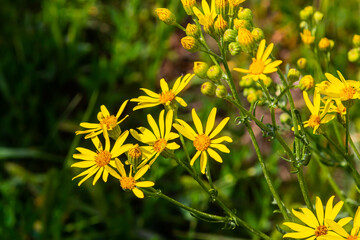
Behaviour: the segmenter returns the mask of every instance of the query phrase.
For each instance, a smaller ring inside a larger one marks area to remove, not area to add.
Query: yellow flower
[[[304,91],[308,91],[310,89],[314,87],[314,80],[312,76],[310,75],[306,75],[304,76],[300,79],[299,84],[300,89]]]
[[[167,149],[172,150],[178,149],[180,147],[177,143],[173,142],[169,143],[169,141],[173,140],[179,137],[178,133],[171,132],[172,125],[173,121],[173,113],[172,109],[167,112],[165,120],[164,121],[164,116],[165,110],[161,110],[159,117],[159,125],[157,125],[153,117],[149,114],[147,115],[147,119],[152,131],[144,127],[139,127],[138,130],[142,133],[139,133],[133,129],[130,130],[131,135],[137,140],[148,145],[143,147],[148,153],[148,159],[152,161],[149,162],[150,167],[160,154]]]
[[[150,165],[146,165],[137,171],[133,177],[132,175],[132,171],[133,169],[131,164],[130,169],[129,175],[127,175],[124,166],[120,161],[121,160],[117,159],[115,161],[117,169],[121,175],[117,177],[120,181],[120,184],[124,191],[125,190],[131,190],[137,198],[144,198],[144,194],[143,193],[139,188],[143,188],[150,187],[154,186],[154,182],[150,181],[136,181],[139,180],[148,170]]]
[[[78,177],[85,176],[78,184],[79,187],[85,180],[96,174],[93,181],[93,186],[102,175],[103,182],[107,182],[107,180],[109,173],[118,179],[119,175],[111,167],[115,167],[115,159],[119,156],[125,152],[129,150],[130,145],[128,144],[123,145],[130,131],[123,132],[116,141],[111,151],[110,150],[110,140],[108,135],[106,131],[104,132],[105,142],[105,148],[104,150],[98,136],[91,138],[92,141],[98,152],[94,152],[88,149],[80,147],[76,148],[81,154],[73,154],[73,158],[82,160],[82,161],[72,164],[71,167],[88,168],[87,170],[79,174],[72,179],[73,180]]]
[[[340,80],[329,73],[325,73],[325,75],[329,82],[327,84],[321,83],[316,85],[320,87],[321,88],[318,88],[320,93],[325,95],[327,97],[325,98],[333,99],[337,99],[341,101],[345,101],[353,99],[359,99],[360,97],[360,83],[359,81],[349,80],[345,80],[345,79],[342,74],[338,71],[337,72],[338,74],[341,80]]]
[[[199,49],[199,45],[197,41],[194,37],[190,36],[186,36],[181,39],[181,43],[184,49],[189,50],[187,51],[193,52],[197,51]]]
[[[192,9],[195,5],[196,4],[196,0],[181,0],[184,9],[188,15],[192,15],[193,14],[193,10]]]
[[[311,35],[311,33],[308,29],[304,29],[303,33],[300,33],[301,38],[303,42],[305,45],[309,45],[313,43],[315,39],[315,37]]]
[[[261,40],[257,53],[256,58],[251,59],[253,61],[249,68],[250,69],[234,68],[235,72],[236,71],[244,73],[248,73],[248,75],[247,76],[252,78],[252,79],[256,81],[261,78],[264,82],[266,79],[266,74],[267,74],[278,71],[277,70],[276,68],[283,62],[281,60],[277,60],[273,62],[271,60],[269,57],[273,48],[273,43],[271,43],[265,50],[265,40]]]
[[[201,25],[203,25],[204,29],[205,32],[210,33],[214,23],[214,21],[217,15],[216,13],[215,4],[215,0],[211,0],[211,9],[206,0],[202,0],[202,7],[203,13],[196,7],[194,5],[193,10],[193,11],[198,18]]]
[[[104,131],[104,130],[109,131],[113,130],[115,128],[129,116],[127,115],[119,121],[118,120],[118,119],[124,110],[128,101],[127,99],[120,107],[116,115],[116,116],[110,114],[106,107],[102,104],[100,108],[102,110],[97,114],[97,118],[99,122],[100,123],[88,123],[86,122],[80,123],[80,127],[87,128],[88,130],[75,131],[76,135],[81,134],[86,134],[85,139],[91,138],[100,134]]]
[[[237,6],[243,2],[247,1],[245,0],[228,0],[230,6],[236,7]]]
[[[159,19],[160,20],[169,25],[174,25],[176,22],[176,18],[175,16],[169,9],[165,8],[157,8],[155,11]]]
[[[335,235],[332,228],[329,226],[325,220],[326,219],[334,220],[338,214],[343,205],[342,201],[338,202],[333,208],[333,203],[334,195],[327,202],[324,215],[324,210],[322,202],[319,197],[316,197],[316,216],[309,209],[305,208],[300,208],[302,212],[296,211],[292,209],[293,214],[307,226],[291,222],[286,222],[283,224],[297,232],[286,233],[288,234],[283,235],[283,238],[305,239],[310,240],[319,239],[318,236],[324,236]],[[341,219],[337,222],[340,226],[346,225],[352,219],[349,217]]]
[[[311,102],[306,91],[303,91],[303,95],[306,105],[310,111],[311,113],[311,117],[310,115],[309,120],[303,122],[304,126],[304,127],[308,127],[313,128],[313,134],[315,134],[317,130],[320,126],[322,124],[324,124],[332,120],[335,116],[332,114],[328,114],[329,110],[332,105],[332,101],[330,100],[326,101],[325,106],[321,113],[320,109],[321,110],[320,106],[321,100],[319,92],[315,91],[314,94],[314,100],[313,98],[314,106]]]
[[[134,111],[140,109],[144,108],[153,107],[162,104],[168,106],[176,101],[182,106],[185,107],[187,106],[186,102],[181,98],[177,96],[186,86],[192,78],[193,78],[194,74],[188,74],[183,77],[179,77],[175,82],[171,90],[164,78],[160,80],[160,84],[162,92],[158,94],[150,90],[143,88],[139,89],[143,91],[149,96],[141,96],[137,98],[131,99],[130,101],[139,103],[133,109]]]
[[[213,131],[215,120],[217,108],[213,108],[209,115],[206,125],[205,132],[204,132],[202,124],[197,114],[196,113],[195,109],[192,109],[192,116],[197,132],[197,133],[184,121],[180,119],[175,119],[179,124],[174,123],[174,128],[181,134],[192,141],[193,141],[193,144],[197,151],[190,161],[190,165],[193,166],[196,159],[201,155],[200,160],[200,165],[201,171],[204,175],[207,163],[208,157],[207,153],[216,161],[222,163],[223,161],[220,155],[212,149],[217,149],[225,153],[229,153],[230,151],[226,146],[220,143],[225,141],[232,142],[231,138],[227,136],[220,137],[215,139],[213,139],[225,126],[229,120],[229,116],[221,121]]]
[[[322,39],[320,40],[318,45],[320,50],[325,51],[329,49],[331,44],[329,39],[325,37],[324,38],[320,38]]]
[[[319,238],[319,240],[356,240],[360,239],[360,208],[359,206],[355,214],[353,225],[353,227],[350,233],[346,232],[342,226],[330,219],[325,219],[325,220],[334,232],[339,234],[335,236],[331,235],[324,236]]]

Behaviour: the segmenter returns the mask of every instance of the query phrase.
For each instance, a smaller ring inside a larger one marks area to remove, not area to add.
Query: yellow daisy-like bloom
[[[172,150],[178,149],[180,147],[177,143],[173,142],[169,143],[169,141],[173,140],[179,137],[178,133],[171,132],[172,125],[173,121],[173,111],[169,110],[166,115],[166,117],[164,120],[165,110],[161,110],[159,117],[159,125],[157,125],[153,117],[149,114],[147,115],[147,119],[152,131],[144,127],[139,127],[138,130],[142,133],[139,133],[133,129],[130,130],[131,135],[137,140],[148,145],[143,147],[148,153],[148,159],[151,160],[149,164],[151,166],[160,154],[167,149]]]
[[[202,0],[202,7],[203,13],[196,7],[194,5],[193,10],[193,11],[198,18],[199,19],[199,23],[204,26],[204,31],[208,33],[211,32],[211,28],[213,27],[214,23],[214,21],[217,15],[216,12],[215,4],[215,0],[211,0],[211,9],[206,0]]]
[[[317,89],[318,87],[320,93],[326,96],[325,98],[333,99],[335,100],[337,99],[341,101],[347,101],[353,99],[359,99],[360,97],[360,83],[359,81],[349,80],[345,80],[345,79],[342,74],[338,71],[337,70],[338,76],[339,74],[340,79],[336,78],[336,77],[329,73],[325,73],[325,75],[328,80],[327,84],[322,83],[318,84],[317,85]]]
[[[144,193],[138,188],[143,188],[150,187],[154,186],[154,182],[150,181],[136,181],[139,180],[148,170],[150,165],[146,165],[138,170],[135,174],[136,175],[132,176],[132,171],[133,169],[131,164],[130,169],[129,175],[127,175],[124,166],[120,161],[121,160],[117,159],[115,161],[117,169],[121,175],[117,178],[120,180],[120,184],[124,191],[125,190],[131,190],[137,198],[144,198]]]
[[[301,38],[303,42],[305,45],[309,45],[313,43],[315,39],[315,37],[311,35],[311,32],[307,29],[306,29],[302,32],[304,33],[300,33]]]
[[[337,236],[329,235],[317,238],[320,240],[356,240],[360,239],[360,207],[358,207],[357,211],[356,211],[353,223],[353,227],[350,233],[346,232],[344,228],[342,226],[330,219],[325,219],[325,220],[334,232],[338,234]]]
[[[259,79],[266,80],[266,74],[267,74],[278,71],[277,70],[276,68],[283,62],[281,60],[277,60],[273,62],[272,61],[269,57],[273,48],[274,43],[272,43],[265,49],[266,40],[265,42],[264,38],[260,43],[257,53],[256,58],[252,58],[252,63],[249,68],[250,69],[234,68],[233,70],[243,73],[248,73],[248,75],[247,76],[252,78],[252,79],[256,81]]]
[[[202,124],[197,114],[196,113],[195,109],[192,109],[192,116],[197,132],[197,133],[184,121],[180,119],[175,119],[179,124],[174,123],[174,128],[181,134],[192,141],[194,146],[197,151],[190,161],[190,165],[193,166],[195,161],[201,154],[200,161],[200,168],[202,173],[205,174],[205,170],[207,163],[208,155],[216,161],[222,163],[223,161],[221,157],[214,149],[220,150],[220,151],[225,153],[229,153],[231,151],[221,142],[232,142],[231,138],[227,136],[220,137],[215,139],[213,139],[225,126],[228,121],[229,121],[229,117],[225,118],[219,123],[215,129],[214,128],[216,113],[217,109],[213,108],[209,115],[206,125],[205,132],[204,132]]]
[[[329,113],[329,110],[333,105],[331,100],[327,100],[323,109],[321,113],[321,109],[320,104],[321,102],[320,93],[315,91],[314,94],[314,100],[313,98],[314,106],[311,102],[306,91],[303,91],[303,95],[306,105],[310,111],[311,115],[308,120],[303,122],[304,126],[304,127],[308,127],[313,128],[313,133],[314,135],[322,123],[323,124],[324,124],[334,119],[335,115]]]
[[[76,135],[81,134],[86,134],[85,139],[91,138],[100,134],[105,130],[110,131],[114,129],[116,127],[128,117],[128,115],[127,115],[119,121],[118,120],[120,116],[123,112],[125,108],[128,101],[127,99],[120,107],[116,115],[116,116],[110,114],[107,108],[103,105],[101,105],[100,109],[102,110],[98,113],[97,118],[99,122],[100,123],[88,123],[86,122],[80,123],[80,127],[87,128],[88,130],[75,131]]]
[[[175,82],[171,90],[164,78],[160,80],[160,84],[162,92],[158,94],[150,90],[143,88],[139,89],[143,91],[149,96],[141,96],[137,98],[131,99],[132,102],[137,102],[137,106],[133,107],[133,111],[144,108],[153,107],[162,104],[165,106],[168,106],[176,101],[182,106],[185,107],[187,106],[186,102],[181,98],[177,96],[186,86],[192,78],[193,78],[194,74],[188,74],[183,77],[179,77]]]
[[[334,195],[327,202],[324,215],[324,210],[322,202],[319,197],[316,197],[316,215],[307,208],[300,208],[302,212],[292,209],[292,213],[301,221],[308,226],[290,222],[282,223],[297,232],[286,233],[288,234],[283,235],[283,238],[305,239],[308,240],[321,239],[318,237],[323,236],[336,235],[333,231],[332,227],[328,225],[328,223],[324,220],[327,219],[334,220],[343,206],[343,201],[338,202],[333,208],[333,203]],[[353,218],[348,217],[341,219],[337,222],[340,226],[346,225]]]
[[[114,177],[118,178],[119,176],[116,172],[112,167],[115,167],[115,159],[122,154],[127,151],[128,151],[131,145],[127,144],[123,145],[126,139],[130,132],[128,131],[123,132],[116,141],[111,151],[110,150],[110,140],[108,135],[106,131],[104,132],[105,142],[105,148],[104,150],[102,144],[97,136],[92,138],[91,139],[93,143],[97,150],[97,152],[94,152],[88,149],[80,147],[75,149],[81,153],[79,154],[73,154],[73,158],[78,159],[83,161],[72,164],[71,167],[88,168],[87,170],[79,174],[72,179],[73,180],[78,177],[85,176],[78,184],[79,187],[85,180],[96,174],[93,181],[93,186],[97,182],[101,175],[104,182],[107,182],[108,177],[109,173]]]

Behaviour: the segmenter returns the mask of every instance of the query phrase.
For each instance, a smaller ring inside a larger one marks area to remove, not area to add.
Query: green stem
[[[349,139],[350,145],[355,153],[358,159],[359,161],[360,159],[360,154],[353,141],[350,135],[349,134]]]
[[[345,154],[348,155],[349,155],[349,151],[348,147],[349,143],[349,116],[348,112],[349,112],[348,110],[350,109],[347,109],[346,114],[346,121],[345,125],[346,133],[345,137],[346,135],[345,144]]]
[[[173,25],[184,31],[185,33],[186,31],[186,29],[184,27],[177,23],[174,24],[176,25]]]
[[[313,213],[314,211],[314,209],[309,196],[308,191],[307,185],[306,185],[303,172],[302,167],[299,167],[297,170],[297,176],[300,187],[303,197],[308,209],[310,209]]]

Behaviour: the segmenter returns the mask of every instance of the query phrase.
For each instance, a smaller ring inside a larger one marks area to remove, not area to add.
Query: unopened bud
[[[198,50],[199,46],[198,42],[194,37],[190,36],[186,36],[181,39],[181,43],[183,47],[187,50],[191,52],[196,52]]]
[[[308,28],[308,25],[306,21],[301,21],[299,25],[300,28],[303,29]]]
[[[249,53],[251,53],[255,47],[255,42],[254,38],[251,33],[250,31],[245,28],[239,28],[238,31],[238,42],[239,42],[241,46],[243,51]]]
[[[239,82],[239,86],[242,87],[250,87],[254,82],[252,78],[251,77],[243,76]]]
[[[216,14],[217,12],[218,16],[221,15],[225,16],[226,15],[226,11],[227,1],[225,0],[215,0],[215,4]]]
[[[254,21],[253,20],[253,14],[251,10],[252,9],[246,8],[240,8],[238,12],[238,16],[237,14],[238,19],[245,20],[246,20],[250,22]]]
[[[165,8],[158,8],[155,10],[157,15],[159,19],[160,20],[169,25],[174,25],[176,22],[176,18],[175,16],[169,9]]]
[[[304,58],[300,58],[299,60],[298,58],[297,65],[299,69],[304,69],[305,68],[307,64],[307,60]]]
[[[237,36],[237,31],[232,29],[227,29],[224,34],[223,38],[225,42],[234,42]]]
[[[257,96],[256,92],[252,92],[247,95],[247,100],[249,103],[253,103],[258,100],[258,94]]]
[[[318,45],[320,50],[322,51],[326,51],[330,50],[331,44],[330,45],[330,40],[327,38],[325,37],[320,40]]]
[[[355,62],[359,60],[360,56],[360,50],[356,48],[352,49],[348,52],[348,60],[351,62]]]
[[[256,42],[260,42],[265,37],[264,34],[263,30],[259,28],[254,28],[251,33],[254,38]]]
[[[188,15],[192,15],[193,13],[193,7],[195,6],[196,2],[196,0],[181,0],[184,9],[187,14]]]
[[[300,73],[297,69],[293,68],[291,68],[288,73],[287,78],[290,83],[292,83],[298,81],[300,77]]]
[[[279,118],[280,118],[280,122],[283,124],[291,123],[290,122],[291,118],[289,114],[287,113],[282,113]]]
[[[214,24],[214,29],[216,34],[220,35],[224,35],[223,34],[227,28],[228,27],[228,23],[226,22],[222,16],[223,15],[218,15],[217,19]]]
[[[249,30],[252,29],[252,23],[250,21],[243,19],[236,19],[238,18],[234,19],[234,29],[245,28]]]
[[[222,98],[226,97],[228,93],[226,87],[222,85],[218,85],[220,86],[217,86],[216,91],[216,95],[218,98]]]
[[[301,90],[306,91],[314,87],[314,80],[312,76],[310,75],[306,75],[302,77],[299,83],[299,86]]]
[[[322,21],[324,14],[318,11],[316,11],[313,16],[314,19],[316,23],[318,23]]]
[[[128,155],[129,163],[134,166],[135,170],[136,169],[140,162],[142,158],[142,152],[138,144],[134,144],[128,151]]]
[[[217,82],[219,81],[222,75],[222,70],[219,65],[214,65],[212,66],[208,69],[207,74],[208,79],[213,80],[211,81]]]
[[[231,55],[234,56],[240,53],[241,51],[241,44],[240,46],[239,42],[232,42],[228,45],[228,49]]]
[[[207,78],[207,72],[209,68],[209,65],[208,64],[204,62],[203,62],[198,61],[194,62],[194,65],[193,70],[196,75],[200,78],[205,79],[203,78]]]
[[[215,95],[216,87],[214,83],[210,82],[204,82],[201,86],[201,90],[202,94],[209,96],[213,96]]]
[[[352,44],[353,42],[354,47],[360,47],[360,35],[356,34],[355,34],[352,39]]]
[[[269,87],[271,85],[272,81],[272,79],[268,76],[262,80],[265,86],[265,87]]]
[[[189,23],[186,28],[186,34],[189,36],[193,36],[191,37],[198,38],[200,35],[200,31],[198,27],[196,26],[198,25],[192,24]]]
[[[312,6],[308,6],[306,7],[302,10],[300,12],[300,18],[303,20],[308,20],[313,14],[314,9],[313,8]]]

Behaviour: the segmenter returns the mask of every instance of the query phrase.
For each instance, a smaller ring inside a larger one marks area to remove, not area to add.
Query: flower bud
[[[237,36],[237,31],[236,31],[232,29],[227,29],[224,34],[223,37],[224,41],[227,42],[234,42]]]
[[[313,16],[314,19],[317,24],[322,21],[324,14],[318,11],[316,11]]]
[[[194,62],[194,65],[193,70],[196,75],[200,78],[205,79],[203,78],[207,78],[207,72],[209,68],[209,65],[208,64],[204,62],[203,62],[198,61]]]
[[[219,81],[222,75],[222,70],[219,65],[214,65],[212,66],[208,69],[207,74],[208,79],[213,80],[211,81],[217,82]]]
[[[238,16],[237,14],[238,19],[242,20],[246,20],[252,23],[253,19],[253,14],[251,10],[252,9],[246,8],[240,8],[238,12]]]
[[[232,42],[228,45],[228,49],[231,55],[234,56],[240,53],[241,51],[241,45],[237,42]]]
[[[225,0],[215,0],[215,5],[216,13],[221,16],[225,16],[226,15],[226,11],[227,1]]]
[[[189,36],[191,36],[195,38],[198,38],[200,35],[200,31],[198,27],[196,26],[198,25],[193,24],[189,24],[191,23],[187,24],[186,30],[186,34]]]
[[[251,77],[243,76],[240,81],[239,84],[240,87],[250,87],[254,82],[252,78]]]
[[[353,42],[354,47],[360,47],[360,35],[356,34],[355,34],[352,39],[352,44]]]
[[[121,134],[121,129],[119,125],[116,125],[113,129],[109,130],[108,133],[109,137],[115,140],[119,139],[118,138]]]
[[[301,21],[299,25],[300,28],[303,29],[308,28],[308,25],[306,21]]]
[[[353,48],[355,49],[351,49],[348,53],[348,59],[350,62],[354,62],[358,61],[360,57],[360,53],[359,49]]]
[[[234,19],[234,29],[245,28],[249,30],[252,28],[252,23],[250,21],[243,19],[236,19],[238,18]]]
[[[202,94],[209,96],[213,96],[215,95],[216,87],[214,83],[210,82],[204,82],[201,86],[201,90]]]
[[[247,100],[249,103],[253,103],[258,100],[258,96],[255,91],[250,93],[247,95]]]
[[[310,75],[306,75],[302,77],[299,83],[299,86],[302,91],[306,91],[314,87],[314,80],[312,76]]]
[[[224,35],[223,34],[227,28],[228,27],[228,23],[226,22],[222,16],[223,15],[218,15],[217,19],[214,24],[214,29],[216,34],[220,35]]]
[[[216,89],[216,95],[218,98],[222,98],[226,97],[228,93],[226,87],[222,85],[218,85]]]
[[[184,9],[188,16],[189,15],[193,15],[193,7],[195,6],[196,2],[196,0],[181,0]]]
[[[244,52],[251,53],[255,47],[255,40],[250,31],[245,28],[239,28],[238,31],[238,42],[240,43],[241,47]]]
[[[287,76],[288,81],[291,83],[298,81],[300,77],[300,73],[297,69],[293,68],[291,68],[288,73]]]
[[[305,68],[307,64],[307,60],[304,58],[300,58],[299,60],[298,58],[297,65],[299,69],[304,69]]]
[[[325,37],[320,40],[318,45],[320,50],[322,51],[326,51],[330,50],[331,44],[330,45],[330,40],[327,38]]]
[[[176,18],[175,16],[169,9],[165,8],[158,8],[155,10],[157,15],[159,19],[160,20],[169,25],[174,25],[176,22]]]
[[[308,20],[313,14],[314,9],[313,8],[312,6],[308,6],[306,7],[302,10],[300,12],[300,18],[303,20]]]
[[[291,118],[289,114],[287,113],[282,113],[279,118],[280,118],[280,122],[283,124],[287,124],[290,123]]]
[[[198,50],[199,46],[198,42],[194,37],[190,36],[186,36],[181,39],[181,43],[183,47],[187,50],[191,52],[196,52]]]
[[[271,85],[272,81],[272,79],[268,76],[265,78],[264,78],[263,82],[265,86],[265,87],[269,87]]]
[[[309,45],[313,43],[315,39],[315,38],[308,29],[304,29],[303,33],[300,33],[301,38],[303,42],[305,45]]]
[[[138,144],[134,144],[128,151],[128,155],[129,163],[134,166],[135,170],[140,163],[142,158],[142,152]]]
[[[251,33],[254,38],[256,42],[260,42],[261,40],[265,38],[263,30],[259,28],[254,28]]]

